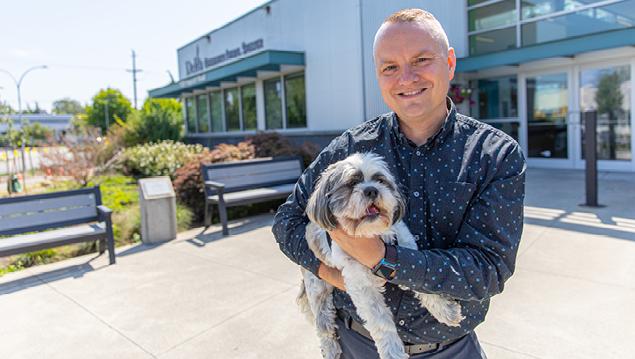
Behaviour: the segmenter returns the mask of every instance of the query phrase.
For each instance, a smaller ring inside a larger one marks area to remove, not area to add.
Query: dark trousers
[[[436,359],[485,359],[487,358],[479,343],[475,333],[471,333],[448,346],[439,348],[433,351],[412,355],[410,359],[421,359],[425,358]],[[337,320],[339,340],[343,353],[340,359],[372,359],[379,358],[374,342],[351,329],[347,329],[343,321],[338,318]]]

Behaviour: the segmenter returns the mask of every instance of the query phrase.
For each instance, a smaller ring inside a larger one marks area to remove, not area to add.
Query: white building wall
[[[378,87],[376,78],[373,57],[373,43],[375,33],[385,18],[399,10],[409,8],[420,8],[432,13],[443,26],[449,39],[450,46],[454,48],[457,58],[468,56],[466,0],[403,0],[395,1],[373,0],[363,0],[362,15],[363,49],[365,96],[365,115],[367,120],[391,110],[385,105]]]
[[[215,31],[211,32],[208,40],[204,36],[178,50],[180,76],[184,78],[186,61],[195,58],[197,45],[199,49],[199,58],[212,57],[222,54],[225,50],[240,46],[244,42],[248,42],[261,38],[265,42],[262,50],[276,50],[303,51],[305,55],[305,73],[307,117],[307,129],[313,131],[337,131],[346,129],[363,121],[363,110],[360,32],[358,0],[323,0],[318,2],[307,0],[279,0],[270,3],[270,14],[263,8],[254,11]],[[224,66],[239,59],[219,63],[216,67]],[[209,67],[198,73],[210,70],[215,67]],[[256,52],[240,57],[252,56]]]

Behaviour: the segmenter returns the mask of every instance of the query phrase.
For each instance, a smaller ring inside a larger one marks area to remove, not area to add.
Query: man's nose
[[[401,83],[410,83],[415,82],[419,79],[418,74],[414,70],[411,65],[406,65],[401,68],[403,69],[401,73],[400,80]]]

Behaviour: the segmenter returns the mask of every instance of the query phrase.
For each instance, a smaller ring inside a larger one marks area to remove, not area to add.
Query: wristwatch
[[[390,280],[394,278],[396,274],[397,260],[397,251],[394,245],[385,244],[385,256],[381,259],[379,263],[372,268],[371,271],[373,274],[385,279]]]

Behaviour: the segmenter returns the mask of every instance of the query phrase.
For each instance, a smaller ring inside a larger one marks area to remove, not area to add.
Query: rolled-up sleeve
[[[345,133],[332,141],[305,170],[297,182],[292,193],[284,204],[279,207],[275,215],[272,230],[275,238],[282,252],[295,263],[302,266],[316,275],[320,262],[310,249],[305,238],[305,230],[309,220],[305,213],[306,205],[314,187],[315,182],[319,176],[329,165],[346,157],[348,152],[348,134]]]
[[[476,194],[466,212],[452,248],[444,249],[416,250],[398,247],[399,262],[395,278],[391,282],[422,292],[442,294],[461,300],[483,300],[502,292],[505,281],[510,278],[514,271],[517,252],[522,232],[525,172],[526,164],[520,148],[515,144],[502,154],[500,161],[496,164],[495,173],[490,181]]]

